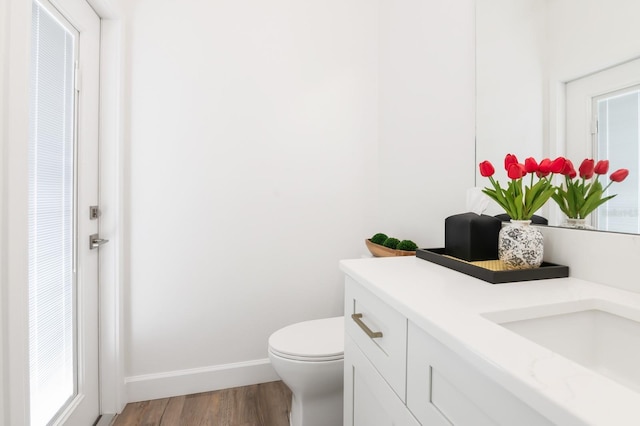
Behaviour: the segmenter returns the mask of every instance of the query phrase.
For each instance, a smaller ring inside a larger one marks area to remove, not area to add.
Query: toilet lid
[[[283,357],[302,360],[332,360],[342,358],[344,353],[344,316],[324,319],[307,321],[287,326],[273,333],[269,339],[269,349],[274,353]]]

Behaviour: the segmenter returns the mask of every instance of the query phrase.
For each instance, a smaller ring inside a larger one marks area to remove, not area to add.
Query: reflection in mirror
[[[638,199],[640,175],[639,104],[633,110],[633,99],[640,99],[633,86],[640,84],[640,72],[632,72],[630,78],[620,77],[615,69],[627,67],[640,57],[640,26],[636,25],[640,12],[640,2],[635,0],[476,0],[476,161],[490,160],[499,168],[506,153],[516,154],[520,159],[565,156],[573,161],[576,168],[584,158],[607,159],[611,161],[611,171],[624,167],[631,171],[628,179],[611,187],[610,193],[619,194],[587,217],[590,225],[599,230],[640,233]],[[598,75],[602,70],[613,71],[613,85],[605,89],[589,89],[579,94],[575,103],[569,99],[571,86]],[[550,225],[560,225],[567,219],[551,201],[539,214],[548,217]],[[476,169],[476,186],[484,186],[485,182]],[[506,180],[506,175],[495,174],[498,179]],[[497,214],[501,211],[497,208],[486,213]],[[608,177],[602,180],[606,185]]]
[[[636,85],[615,92],[611,92],[594,98],[593,109],[596,126],[595,145],[596,155],[601,158],[609,158],[619,164],[624,164],[630,171],[631,176],[640,177],[640,86]],[[597,229],[633,233],[640,233],[639,208],[639,199],[640,191],[638,179],[631,179],[612,192],[618,193],[617,197],[609,201],[597,210],[597,215],[593,218]]]
[[[640,97],[640,60],[634,60],[567,83],[565,92],[566,128],[566,140],[567,152],[582,158],[590,157],[609,160],[613,169],[621,167],[629,169],[632,177],[619,184],[612,185],[607,195],[617,194],[616,197],[607,202],[590,215],[590,223],[599,230],[633,233],[639,233],[638,206],[639,147],[640,111],[639,105]]]

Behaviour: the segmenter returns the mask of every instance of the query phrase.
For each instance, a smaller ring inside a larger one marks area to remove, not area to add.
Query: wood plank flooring
[[[280,381],[209,392],[127,404],[123,412],[115,418],[113,426],[252,426],[289,426],[288,415],[291,404],[291,391]]]

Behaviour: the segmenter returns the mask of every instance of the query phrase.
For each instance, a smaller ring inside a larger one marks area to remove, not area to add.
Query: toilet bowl
[[[324,319],[307,321],[287,326],[273,333],[269,339],[269,358],[277,374],[292,392],[292,402],[290,421],[290,426],[339,426],[343,424],[344,316]]]

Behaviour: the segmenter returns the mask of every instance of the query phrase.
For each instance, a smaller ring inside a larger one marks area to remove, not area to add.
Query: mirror
[[[597,76],[602,70],[615,70],[620,66],[624,67],[640,57],[640,26],[636,23],[640,12],[640,2],[636,0],[476,0],[476,163],[489,159],[496,167],[496,177],[503,182],[507,181],[501,165],[506,153],[514,153],[522,162],[527,156],[536,158],[565,156],[573,161],[576,169],[584,158],[602,158],[611,160],[611,170],[626,168],[631,172],[627,181],[611,186],[611,193],[619,194],[587,218],[595,229],[621,232],[640,233],[638,214],[639,150],[639,132],[632,136],[627,130],[619,132],[629,151],[598,153],[597,136],[591,136],[591,112],[600,109],[590,98],[602,97],[603,92],[585,90],[590,100],[578,98],[577,113],[573,115],[566,105],[573,105],[567,99],[567,87],[582,85],[587,78]],[[547,217],[551,226],[560,226],[566,218],[551,200],[539,214]],[[617,228],[600,218],[606,205],[612,216],[617,215],[636,225]],[[612,87],[622,88],[640,84],[640,73],[632,72],[632,77],[614,82]],[[584,124],[576,132],[572,130],[577,124],[567,122],[567,115],[580,117]],[[476,186],[487,186],[487,179],[480,176],[476,166]],[[487,214],[502,213],[496,205]],[[635,115],[637,121],[640,114],[638,106]]]

